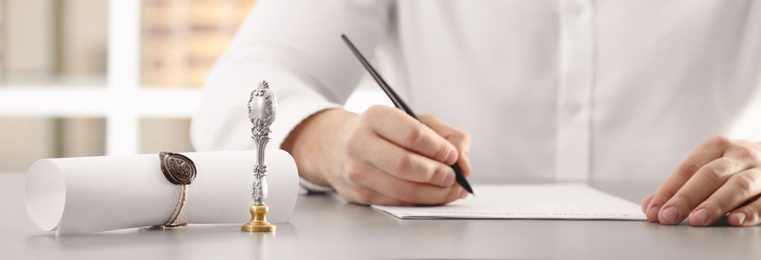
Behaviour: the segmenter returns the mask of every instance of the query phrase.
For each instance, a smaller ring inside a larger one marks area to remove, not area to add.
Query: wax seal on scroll
[[[161,171],[171,183],[179,185],[190,185],[195,178],[197,173],[194,163],[187,157],[181,154],[174,153],[170,152],[162,151],[159,155],[161,159]]]
[[[176,206],[170,218],[163,224],[154,226],[152,227],[164,230],[169,227],[174,227],[187,226],[189,222],[184,222],[176,224],[175,222],[179,217],[184,207],[187,198],[188,186],[192,183],[196,176],[197,172],[194,162],[189,158],[181,154],[164,151],[159,153],[160,163],[162,173],[169,182],[176,185],[180,185],[180,197]]]
[[[267,195],[267,185],[266,180],[267,168],[264,163],[265,147],[269,140],[270,126],[274,121],[277,108],[277,102],[274,94],[266,81],[262,81],[257,88],[251,93],[248,105],[248,109],[249,119],[252,124],[252,139],[255,141],[257,153],[256,164],[253,170],[254,174],[254,179],[252,191],[252,195],[254,202],[249,210],[252,216],[251,221],[241,227],[241,230],[247,232],[274,232],[276,227],[266,221],[266,216],[268,209],[264,202]]]

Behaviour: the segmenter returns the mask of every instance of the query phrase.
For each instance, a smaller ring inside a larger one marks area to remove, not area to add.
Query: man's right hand
[[[465,132],[444,123],[433,115],[419,115],[425,125],[396,108],[385,106],[373,106],[360,115],[339,109],[331,109],[319,112],[305,120],[291,132],[281,147],[292,154],[298,166],[300,176],[318,185],[330,185],[344,198],[350,202],[364,204],[391,205],[433,205],[446,204],[459,198],[463,198],[468,195],[455,181],[455,175],[450,165],[457,162],[467,178],[472,171],[467,157],[470,146],[470,136]]]

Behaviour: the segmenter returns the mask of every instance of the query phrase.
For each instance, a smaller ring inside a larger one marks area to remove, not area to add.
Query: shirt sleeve
[[[299,177],[299,181],[300,187],[305,191],[302,193],[309,194],[317,194],[331,192],[335,190],[332,187],[328,186],[323,186],[315,184],[301,177]]]
[[[269,148],[279,148],[286,137],[302,120],[317,112],[331,108],[340,108],[355,88],[363,72],[362,67],[342,41],[339,35],[347,34],[365,55],[373,56],[375,48],[385,39],[393,1],[362,0],[340,1],[292,0],[261,0],[254,8],[242,24],[229,47],[211,69],[205,82],[201,104],[191,120],[191,140],[196,151],[235,150],[254,149],[247,112],[247,104],[250,94],[262,80],[266,80],[277,97],[278,104],[276,118],[271,128]]]

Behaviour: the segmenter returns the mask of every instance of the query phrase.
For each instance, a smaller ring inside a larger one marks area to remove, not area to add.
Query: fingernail
[[[458,197],[460,199],[462,199],[468,196],[468,192],[463,189],[462,188]]]
[[[661,206],[655,206],[651,208],[650,213],[651,218],[657,221],[658,217],[658,214],[661,208]]]
[[[454,184],[455,179],[454,177],[454,173],[453,173],[450,171],[449,171],[445,173],[445,176],[443,181],[442,184],[444,187],[448,187]]]
[[[736,212],[738,213],[735,213],[737,220],[738,218],[738,222],[741,226],[743,224],[745,219],[746,219],[746,217],[745,213],[741,212]]]
[[[702,224],[706,224],[710,216],[710,214],[708,210],[704,208],[702,208],[700,209],[694,213],[696,219]]]
[[[680,215],[679,210],[675,207],[671,206],[673,207],[669,207],[664,210],[663,215],[664,218],[667,222],[674,223],[678,220]]]
[[[451,165],[455,163],[457,155],[456,156],[456,151],[450,151],[444,163],[448,165]]]

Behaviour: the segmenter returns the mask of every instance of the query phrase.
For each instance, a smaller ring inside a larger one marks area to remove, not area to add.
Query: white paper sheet
[[[165,178],[160,169],[160,160],[157,154],[144,155],[88,157],[38,160],[27,173],[25,196],[27,211],[31,218],[41,229],[48,231],[57,228],[57,235],[72,235],[120,229],[150,226],[165,223],[176,207],[180,194],[180,186],[172,184]],[[222,152],[183,153],[196,164],[197,175],[193,183],[188,186],[188,194],[185,206],[178,221],[188,221],[192,224],[217,223],[247,223],[251,218],[248,208],[254,203],[251,195],[256,151],[230,151]],[[294,208],[298,192],[298,175],[295,163],[286,151],[272,149],[266,151],[265,162],[268,168],[268,196],[266,202],[270,209],[266,220],[275,223],[289,222]]]
[[[476,197],[471,196],[443,206],[423,207],[408,207],[372,206],[377,209],[403,219],[437,219],[444,218],[467,219],[587,219],[610,220],[646,220],[646,216],[641,211],[639,205],[611,195],[582,184],[542,184],[538,185],[477,185],[473,186]]]

